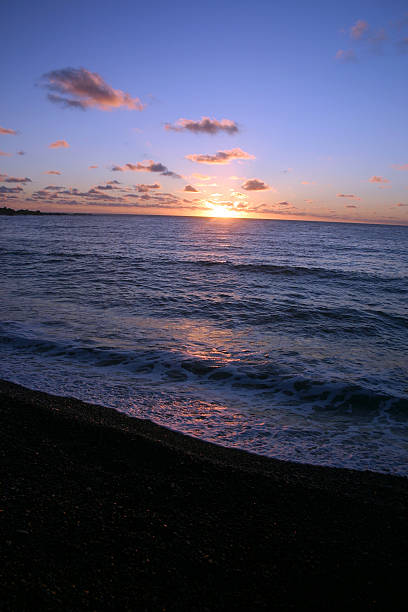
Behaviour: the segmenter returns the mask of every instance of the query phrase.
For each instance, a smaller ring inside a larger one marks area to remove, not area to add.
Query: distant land
[[[2,207],[1,209],[0,207],[0,215],[6,215],[10,216],[19,215],[66,215],[70,213],[58,213],[60,212],[45,213],[38,210],[35,211],[26,209],[20,209],[16,210],[11,208],[6,207]]]

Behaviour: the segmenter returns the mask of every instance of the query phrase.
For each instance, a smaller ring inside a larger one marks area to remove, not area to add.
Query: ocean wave
[[[100,371],[106,370],[105,376],[109,376],[109,372],[112,368],[127,372],[136,383],[140,377],[162,382],[168,385],[182,385],[186,383],[220,389],[229,394],[234,393],[240,395],[244,393],[251,397],[261,398],[263,403],[268,403],[272,406],[295,406],[303,410],[317,410],[360,413],[386,412],[399,418],[408,418],[408,396],[392,395],[377,389],[339,380],[317,380],[290,372],[282,366],[271,361],[249,364],[238,359],[231,361],[225,361],[221,358],[197,358],[179,351],[153,350],[123,350],[101,345],[95,345],[29,336],[11,331],[7,332],[4,328],[0,332],[0,346],[3,352],[21,352],[47,360],[80,363]]]

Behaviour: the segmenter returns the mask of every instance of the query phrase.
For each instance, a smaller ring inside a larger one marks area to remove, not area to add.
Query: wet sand
[[[366,472],[317,467],[274,460],[200,441],[142,420],[133,419],[112,410],[31,390],[0,380],[1,447],[1,480],[0,607],[5,610],[292,610],[403,610],[406,604],[406,587],[408,479]]]

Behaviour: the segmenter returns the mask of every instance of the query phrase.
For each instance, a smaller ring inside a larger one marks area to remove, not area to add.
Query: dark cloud
[[[26,177],[14,177],[10,176],[4,179],[3,178],[3,182],[12,183],[25,183],[32,182],[30,178]]]
[[[347,205],[344,207],[351,209],[355,209],[358,207],[355,205]]]
[[[247,191],[254,191],[267,190],[270,188],[267,184],[260,180],[256,178],[252,178],[254,179],[248,179],[245,183],[241,185],[241,188],[245,189]]]
[[[144,107],[139,98],[132,98],[129,94],[117,89],[116,90],[106,83],[99,74],[90,72],[84,68],[78,69],[69,67],[63,69],[51,71],[43,75],[42,80],[43,87],[49,91],[48,98],[51,102],[59,104],[69,108],[76,108],[84,110],[94,107],[106,111],[119,108],[124,108],[141,111]]]
[[[239,148],[233,148],[235,149],[220,151],[216,152],[214,155],[202,154],[195,154],[187,155],[186,158],[192,161],[197,163],[212,164],[227,164],[236,159],[255,159],[255,156],[248,153]]]
[[[169,170],[165,165],[159,162],[155,162],[152,160],[148,160],[144,162],[139,162],[135,164],[127,163],[123,166],[114,165],[112,168],[112,171],[131,171],[159,173],[164,176],[168,176],[174,178],[183,178],[178,174]]]
[[[154,183],[152,184],[138,184],[134,186],[138,193],[146,193],[152,190],[160,189],[161,185],[158,183]]]
[[[26,152],[22,150],[18,150],[20,151],[17,151],[17,155],[21,156],[26,155]]]
[[[191,185],[187,185],[184,187],[184,191],[187,192],[193,192],[198,193],[199,191]]]
[[[0,186],[0,193],[2,194],[6,194],[19,193],[23,191],[23,189],[21,186],[13,187],[2,186],[4,185]]]
[[[395,205],[398,207],[408,207],[408,204],[402,203],[400,202]]]
[[[57,192],[59,191],[63,191],[65,188],[61,186],[51,185],[44,187],[45,192],[46,191],[53,191]]]
[[[227,119],[218,120],[207,117],[202,117],[199,121],[181,118],[174,125],[168,124],[170,123],[165,124],[165,129],[170,131],[183,132],[188,131],[197,134],[203,133],[213,135],[223,131],[231,135],[237,133],[239,130],[238,125],[234,121]]]

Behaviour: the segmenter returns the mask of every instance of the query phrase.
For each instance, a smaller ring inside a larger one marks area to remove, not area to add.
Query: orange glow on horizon
[[[208,202],[208,206],[210,207],[208,212],[208,216],[212,217],[223,218],[234,218],[246,216],[242,211],[238,211],[225,205],[214,203]]]

